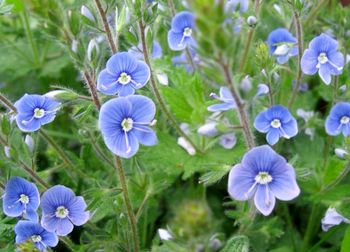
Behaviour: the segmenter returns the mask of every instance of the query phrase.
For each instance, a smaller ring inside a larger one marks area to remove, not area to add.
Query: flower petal
[[[341,74],[344,66],[344,58],[343,54],[335,50],[328,52],[327,56],[329,61],[328,64],[329,65],[329,69],[332,75],[337,75]]]
[[[149,81],[150,77],[150,70],[148,66],[145,62],[139,61],[138,64],[137,68],[132,72],[130,73],[132,80],[139,84],[136,84],[138,85],[133,84],[135,89],[138,89],[142,87]]]
[[[28,114],[17,114],[16,117],[16,122],[19,129],[24,132],[33,132],[39,130],[41,126],[40,121],[39,119],[33,118],[32,117],[33,115],[28,116]]]
[[[139,125],[141,126],[135,126],[133,131],[132,132],[136,137],[140,144],[142,144],[146,146],[152,146],[157,144],[158,142],[157,136],[156,135],[154,131],[148,127]]]
[[[260,212],[264,215],[267,216],[271,213],[275,205],[275,201],[276,201],[275,197],[271,192],[268,186],[266,185],[259,185],[257,189],[255,194],[254,201],[255,205],[259,211]]]
[[[321,64],[319,71],[319,75],[324,83],[327,85],[329,85],[331,82],[331,74],[328,66],[326,65],[328,64]]]
[[[119,78],[120,73],[125,73],[129,74],[135,70],[137,68],[138,62],[130,53],[126,52],[121,52],[113,55],[107,62],[106,67],[109,73]]]
[[[266,137],[267,142],[271,145],[273,145],[277,143],[279,139],[280,136],[279,129],[271,128],[267,134]]]
[[[298,132],[298,128],[297,121],[293,118],[288,122],[283,124],[282,126],[283,132],[287,134],[288,138],[290,138],[296,136]]]
[[[325,128],[328,135],[335,136],[339,134],[340,134],[341,130],[340,124],[339,120],[335,119],[334,117],[328,116],[325,123]]]
[[[108,95],[112,95],[116,94],[120,85],[118,82],[118,77],[112,74],[106,69],[104,69],[99,73],[97,81],[97,90],[104,94]]]
[[[304,74],[311,75],[315,74],[318,70],[318,68],[316,67],[318,63],[318,56],[317,52],[311,49],[306,49],[304,52],[304,53],[301,60],[301,68]]]
[[[276,198],[282,200],[286,201],[291,200],[295,198],[300,194],[300,190],[296,182],[295,171],[294,173],[294,168],[288,164],[282,166],[276,167],[273,171],[271,175],[273,178],[272,182],[268,184],[271,191]]]
[[[207,110],[211,112],[222,111],[228,111],[226,110],[234,109],[235,107],[235,105],[230,103],[219,103],[221,104],[216,104],[209,106],[208,106]]]
[[[189,28],[193,29],[194,23],[194,15],[191,13],[187,11],[184,11],[177,13],[172,20],[171,28],[176,32],[180,32],[182,33],[185,28]]]
[[[139,148],[139,144],[137,139],[135,135],[130,133],[131,131],[127,134],[128,140],[128,144],[127,146],[126,138],[124,133],[110,137],[104,135],[104,139],[105,143],[109,150],[113,152],[114,154],[119,156],[123,158],[129,158],[136,154]]]
[[[259,132],[263,133],[267,133],[269,131],[270,127],[271,121],[266,118],[266,113],[264,112],[260,112],[256,117],[254,121],[254,126]]]
[[[54,233],[45,231],[41,233],[41,235],[43,243],[44,243],[48,246],[53,247],[57,246],[59,239],[58,241],[58,236]]]
[[[255,183],[255,179],[254,181],[255,175],[254,170],[250,169],[250,167],[246,167],[241,164],[235,164],[230,171],[228,181],[228,190],[230,197],[236,200],[243,201],[250,199],[253,195],[255,191],[254,185]]]
[[[173,30],[170,30],[168,33],[168,43],[171,50],[178,51],[185,49],[187,44],[185,43],[185,39],[183,39],[183,33],[181,32],[177,32]]]
[[[90,216],[89,212],[87,211],[85,211],[87,207],[83,197],[79,196],[78,196],[71,202],[68,208],[69,212],[69,218],[72,223],[77,226],[80,226],[84,224],[89,220]]]
[[[118,89],[118,95],[121,97],[130,96],[128,95],[132,95],[136,92],[135,91],[132,85],[131,84],[128,84],[124,85],[120,85]]]
[[[154,102],[149,98],[144,96],[139,95],[136,95],[128,97],[128,99],[132,105],[132,116],[135,123],[139,122],[143,122],[146,123],[151,122],[154,118],[156,109],[155,106]]]

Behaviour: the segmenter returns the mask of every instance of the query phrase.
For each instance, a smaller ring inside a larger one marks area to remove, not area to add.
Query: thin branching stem
[[[299,14],[295,11],[297,10],[293,9],[293,15],[294,25],[296,30],[296,34],[298,43],[298,56],[297,61],[298,59],[298,65],[296,83],[290,99],[288,104],[288,108],[291,109],[295,100],[300,89],[301,84],[302,72],[301,65],[301,61],[303,50],[303,34],[302,27],[300,23]]]
[[[232,74],[229,65],[224,63],[220,62],[220,64],[222,68],[226,82],[227,87],[229,88],[236,103],[240,121],[240,124],[243,128],[244,137],[248,148],[249,149],[253,148],[255,146],[253,134],[250,128],[248,115],[247,114],[244,103],[243,102],[235,88],[232,78]]]
[[[100,110],[101,106],[101,104],[98,96],[96,87],[94,82],[89,72],[85,70],[84,72],[83,70],[83,75],[86,82],[88,86],[90,91],[91,97],[94,103],[98,110]]]
[[[189,135],[185,134],[176,121],[174,117],[168,109],[158,89],[156,81],[154,77],[153,70],[150,60],[149,56],[148,49],[146,42],[145,33],[145,27],[144,23],[142,19],[140,19],[139,23],[139,27],[142,46],[142,50],[144,55],[145,63],[149,66],[151,73],[150,81],[153,92],[159,104],[162,111],[175,129],[178,133],[181,136],[188,142],[189,142],[194,149],[198,152],[202,152],[194,143],[188,136]]]
[[[133,242],[134,248],[134,252],[138,252],[139,250],[139,243],[137,227],[137,223],[135,215],[133,211],[132,206],[127,187],[125,174],[124,171],[122,164],[121,158],[117,156],[115,156],[115,167],[117,171],[120,183],[123,191],[124,202],[126,206],[127,212],[129,219],[131,227]]]
[[[100,18],[104,28],[109,46],[113,54],[117,53],[117,48],[114,42],[112,33],[107,20],[106,14],[104,10],[100,1],[101,0],[95,0],[96,7],[97,7]]]
[[[16,107],[15,107],[11,101],[7,99],[8,98],[4,96],[4,95],[0,93],[0,100],[3,105],[8,109],[16,113],[17,111]]]

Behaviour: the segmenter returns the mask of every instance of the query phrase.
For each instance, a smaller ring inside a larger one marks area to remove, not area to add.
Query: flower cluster
[[[67,236],[73,229],[73,225],[80,226],[86,223],[89,219],[90,213],[86,210],[87,206],[82,196],[77,197],[71,189],[61,185],[54,186],[45,191],[40,199],[39,192],[36,185],[20,177],[12,177],[7,183],[5,189],[5,193],[3,197],[3,211],[5,215],[12,217],[17,217],[21,219],[15,227],[16,239],[16,243],[19,244],[30,239],[40,251],[44,251],[48,247],[55,247],[58,242],[58,236]],[[42,217],[39,225],[38,218],[37,210],[41,202]]]

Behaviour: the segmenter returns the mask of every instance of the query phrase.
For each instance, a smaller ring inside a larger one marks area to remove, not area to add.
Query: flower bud
[[[169,231],[165,229],[158,229],[158,233],[161,240],[169,240],[173,238],[173,237]]]
[[[89,9],[84,5],[82,5],[81,10],[81,14],[91,21],[94,22],[96,22],[95,18]]]
[[[89,61],[91,61],[93,57],[92,54],[97,55],[99,52],[99,46],[96,40],[97,39],[91,39],[88,45],[87,52],[87,56]]]
[[[8,158],[11,158],[10,149],[10,147],[9,146],[5,146],[4,149],[5,156]]]
[[[254,26],[255,26],[257,22],[257,18],[254,16],[249,16],[247,19],[247,21],[248,25],[253,27]]]
[[[29,135],[26,135],[25,140],[25,144],[27,145],[30,152],[31,153],[33,153],[34,149],[34,142],[33,138]]]
[[[345,150],[341,148],[336,148],[334,151],[337,157],[339,157],[341,159],[345,159],[345,156],[348,155],[348,152]]]

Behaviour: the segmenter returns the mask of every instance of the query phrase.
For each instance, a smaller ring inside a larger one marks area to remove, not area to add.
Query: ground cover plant
[[[345,0],[193,0],[189,1],[97,0],[0,0],[0,202],[0,251],[68,251],[237,252],[258,251],[287,252],[350,251],[350,94],[349,90],[350,32],[350,2]]]

